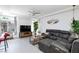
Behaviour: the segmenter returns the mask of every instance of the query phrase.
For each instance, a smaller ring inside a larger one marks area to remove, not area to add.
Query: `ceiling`
[[[71,5],[0,5],[0,12],[2,12],[6,13],[6,12],[17,15],[29,15],[29,12],[28,11],[32,9],[33,10],[37,11],[37,9],[40,13],[40,15],[44,15],[52,13],[63,9],[71,7]]]

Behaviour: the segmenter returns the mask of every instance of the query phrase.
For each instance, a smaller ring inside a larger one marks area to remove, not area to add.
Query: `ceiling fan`
[[[28,12],[33,16],[41,14],[40,13],[40,11],[36,9],[30,9]]]

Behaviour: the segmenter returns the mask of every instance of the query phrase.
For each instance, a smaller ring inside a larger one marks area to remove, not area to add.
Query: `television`
[[[31,26],[29,25],[20,25],[20,32],[31,32]]]

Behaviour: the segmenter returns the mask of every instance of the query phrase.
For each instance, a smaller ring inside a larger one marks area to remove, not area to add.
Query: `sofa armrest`
[[[79,41],[78,37],[76,41],[75,39],[72,44],[71,51],[71,53],[79,53]]]

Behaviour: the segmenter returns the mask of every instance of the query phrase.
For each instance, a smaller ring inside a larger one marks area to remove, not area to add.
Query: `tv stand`
[[[23,37],[27,37],[32,36],[32,32],[20,32],[20,37],[22,38]]]

